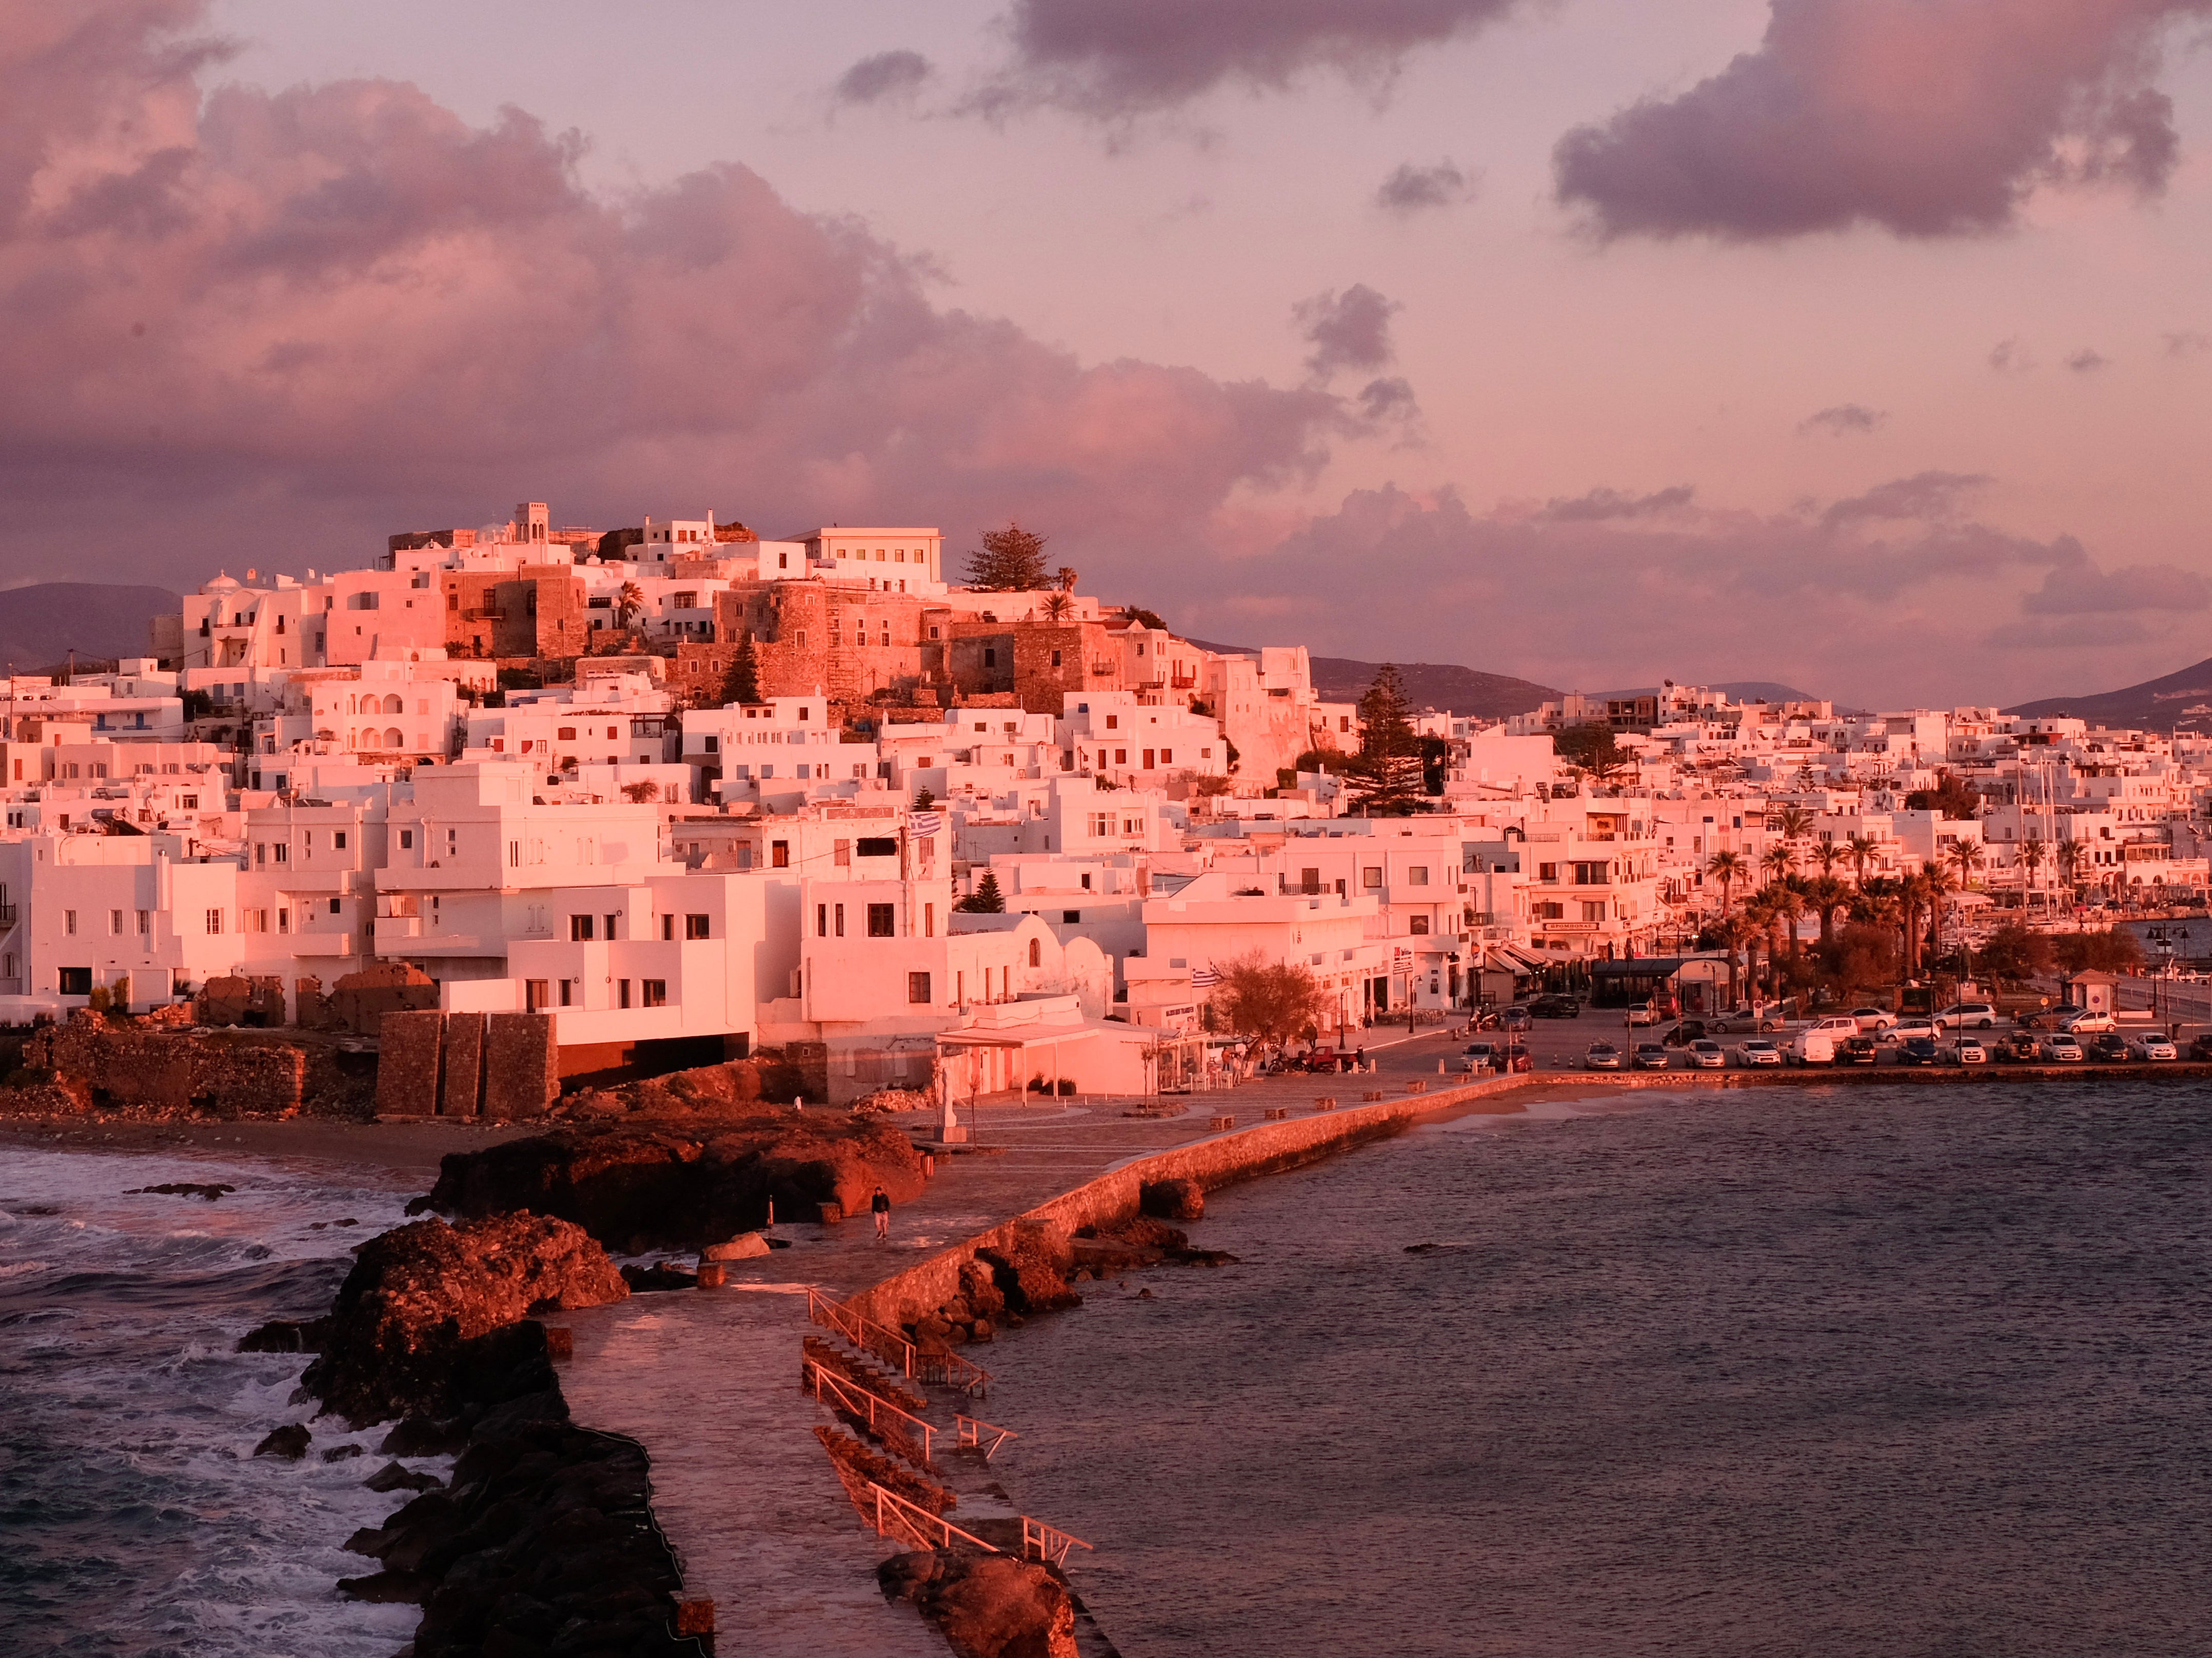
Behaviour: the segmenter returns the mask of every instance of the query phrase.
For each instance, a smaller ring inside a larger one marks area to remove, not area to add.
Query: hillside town
[[[1389,669],[1357,705],[1318,696],[1303,646],[1205,649],[1139,608],[1101,601],[1017,526],[989,534],[956,580],[938,528],[827,526],[772,541],[710,513],[610,531],[553,525],[544,503],[523,502],[503,525],[398,533],[366,568],[220,574],[155,623],[144,657],[11,678],[0,721],[0,1023],[20,1027],[92,1006],[273,1027],[325,1021],[349,993],[437,1015],[429,1071],[525,1015],[547,1081],[640,1076],[778,1049],[832,1102],[952,1077],[959,1091],[1148,1092],[1206,1074],[1236,1031],[1223,987],[1256,966],[1297,974],[1313,1040],[1354,1046],[1378,1023],[1437,1020],[1565,984],[1632,995],[1693,959],[1723,965],[1678,989],[1719,1001],[1804,986],[1821,974],[1901,976],[2004,922],[2078,926],[2084,911],[2164,914],[2203,902],[2212,845],[2212,741],[1969,708],[1846,713],[1825,701],[1745,702],[1690,684],[1559,700],[1501,721],[1408,708]],[[1854,928],[1875,967],[1836,965]]]

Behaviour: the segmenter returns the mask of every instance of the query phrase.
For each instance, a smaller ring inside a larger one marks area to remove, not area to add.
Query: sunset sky
[[[1043,531],[1092,592],[1148,605],[1199,637],[1471,665],[1589,690],[1674,679],[1778,679],[1860,706],[2007,701],[2122,685],[2211,656],[2206,415],[2212,410],[2212,0],[1003,0],[934,5],[383,0],[373,8],[269,0],[93,0],[15,13],[0,38],[0,286],[9,368],[0,379],[1,579],[198,581],[216,570],[360,564],[390,530],[501,519],[523,497],[602,528],[713,509],[772,535],[826,521],[939,524],[955,549],[1010,514]]]

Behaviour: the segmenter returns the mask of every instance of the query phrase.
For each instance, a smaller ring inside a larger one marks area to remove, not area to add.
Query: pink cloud
[[[1559,199],[1583,210],[1598,234],[1772,239],[1871,222],[1907,237],[1984,233],[2008,227],[2024,198],[2042,185],[2118,185],[2148,195],[2163,188],[2179,151],[2169,100],[2152,86],[2165,26],[2212,11],[2212,0],[1774,0],[1763,43],[1677,98],[1644,100],[1603,124],[1568,132],[1554,153]]]
[[[0,381],[0,471],[15,508],[2,551],[15,568],[33,564],[62,525],[161,528],[102,574],[167,573],[276,531],[301,544],[300,563],[362,557],[368,531],[491,517],[520,493],[553,500],[558,514],[614,525],[648,510],[733,510],[773,531],[827,518],[939,521],[957,537],[1011,513],[1051,520],[1066,546],[1191,531],[1235,492],[1305,476],[1358,416],[1340,398],[1133,361],[1087,366],[1004,322],[937,306],[916,264],[849,222],[799,214],[743,166],[716,166],[622,202],[585,191],[574,171],[582,142],[512,109],[476,128],[407,84],[373,82],[201,95],[192,78],[214,48],[180,44],[204,14],[183,0],[109,0],[0,50],[0,314],[11,342],[11,373]],[[363,538],[340,550],[317,544],[342,530]]]

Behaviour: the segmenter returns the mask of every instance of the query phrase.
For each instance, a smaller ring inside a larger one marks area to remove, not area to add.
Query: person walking
[[[890,1204],[886,1190],[879,1185],[875,1188],[871,1203],[878,1241],[888,1241]]]

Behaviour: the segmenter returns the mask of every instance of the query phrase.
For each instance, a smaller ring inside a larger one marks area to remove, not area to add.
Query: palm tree
[[[1836,865],[1845,859],[1845,851],[1832,840],[1823,840],[1815,845],[1813,851],[1813,860],[1818,864],[1824,877],[1832,878]]]
[[[1806,808],[1793,804],[1781,808],[1772,815],[1771,824],[1785,841],[1801,840],[1810,834],[1814,821],[1814,814]]]
[[[1077,584],[1079,578],[1078,573],[1073,567],[1062,566],[1057,569],[1054,579],[1058,588],[1064,593],[1072,593]]]
[[[1850,837],[1845,844],[1845,850],[1853,866],[1856,884],[1863,890],[1867,881],[1866,867],[1879,851],[1880,842],[1873,837],[1862,833]]]
[[[2070,902],[2078,901],[2081,866],[2086,858],[2086,850],[2081,843],[2069,837],[2058,841],[2056,847],[2056,858],[2059,872],[2069,890]]]
[[[1766,848],[1759,859],[1759,865],[1772,882],[1786,878],[1794,870],[1796,859],[1794,852],[1786,842],[1778,841]]]
[[[1922,885],[1929,913],[1928,943],[1935,950],[1941,949],[1944,898],[1949,893],[1960,889],[1961,884],[1954,879],[1940,861],[1924,869],[1917,878]]]
[[[1712,854],[1705,865],[1705,873],[1720,882],[1722,888],[1722,912],[1724,920],[1729,911],[1733,884],[1749,872],[1744,855],[1734,850],[1722,850]]]
[[[1832,874],[1825,872],[1805,884],[1807,904],[1818,914],[1820,925],[1820,944],[1824,949],[1832,942],[1834,914],[1851,902],[1853,895],[1850,890]]]
[[[631,620],[642,607],[645,597],[641,588],[635,580],[625,580],[618,588],[616,599],[616,608],[621,626],[626,629],[629,627]]]
[[[1970,886],[1972,875],[1983,862],[1984,847],[1962,838],[1954,842],[1948,856],[1959,889],[1963,891]]]
[[[1045,600],[1043,608],[1046,617],[1055,623],[1064,622],[1073,611],[1074,603],[1066,592],[1054,592]]]

